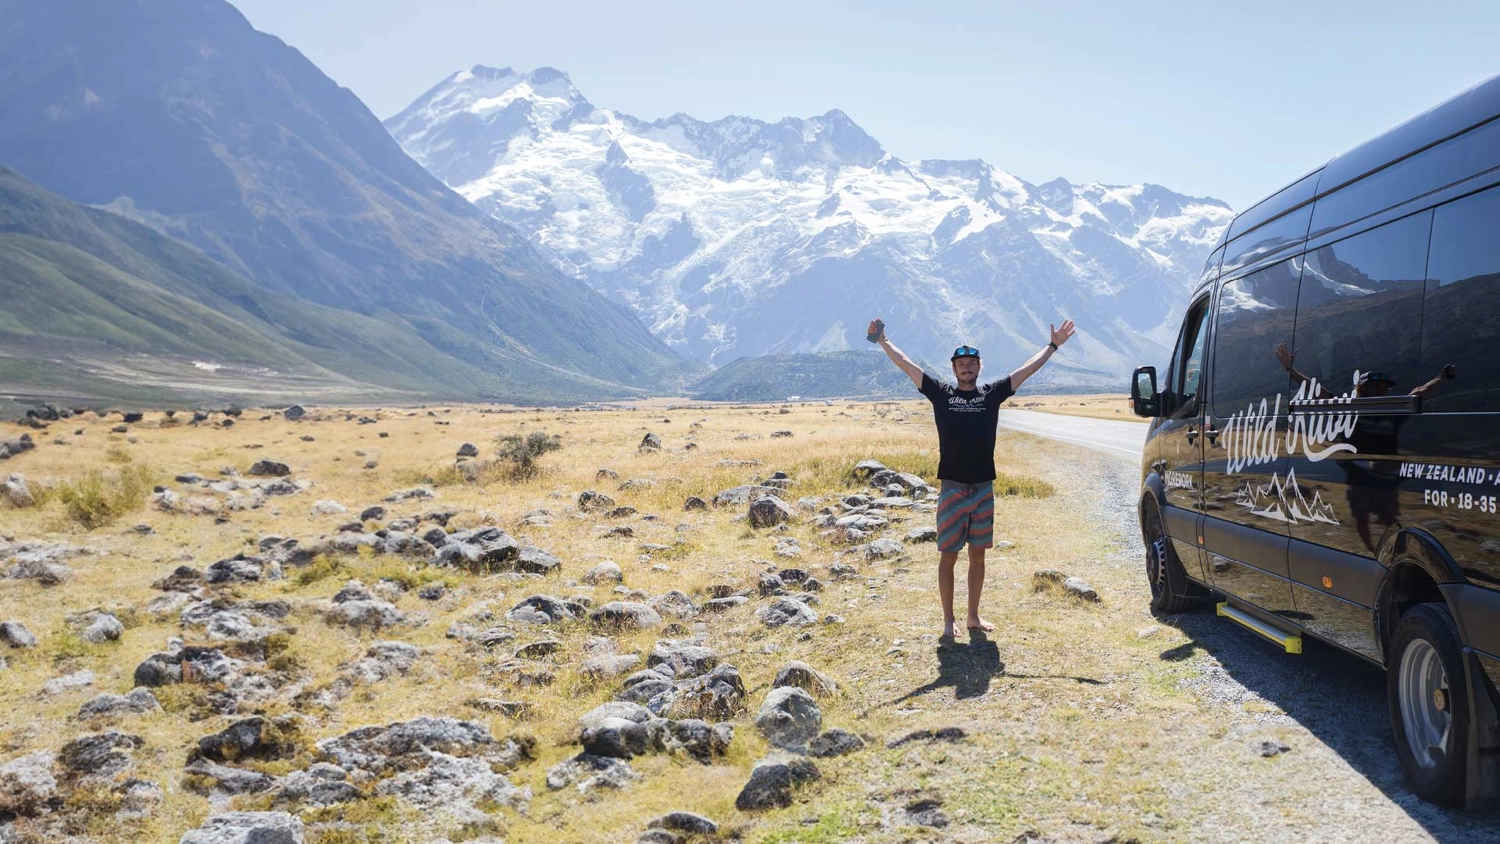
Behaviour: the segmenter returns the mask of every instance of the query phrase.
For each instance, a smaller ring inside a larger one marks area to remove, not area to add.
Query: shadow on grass
[[[1201,651],[1215,658],[1231,682],[1213,679],[1216,671],[1207,672],[1205,693],[1212,699],[1232,704],[1247,702],[1252,694],[1280,708],[1402,809],[1438,842],[1494,840],[1500,821],[1500,812],[1493,809],[1464,810],[1446,809],[1420,800],[1407,786],[1399,764],[1386,701],[1386,675],[1380,668],[1307,636],[1302,655],[1289,655],[1252,633],[1205,612],[1189,613],[1159,618],[1189,636],[1190,642],[1161,652],[1160,660],[1183,663]]]
[[[1007,673],[996,644],[983,631],[971,630],[968,644],[949,638],[940,639],[936,652],[938,660],[938,676],[933,680],[893,700],[875,705],[872,709],[896,705],[944,688],[952,687],[956,701],[981,697],[987,693],[994,678],[1000,676],[1018,679],[1061,679],[1091,685],[1102,685],[1101,681],[1092,678],[1063,675],[1032,675]]]

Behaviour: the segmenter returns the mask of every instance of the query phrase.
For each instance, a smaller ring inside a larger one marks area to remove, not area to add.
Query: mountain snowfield
[[[686,356],[719,365],[744,356],[863,348],[867,319],[883,315],[891,337],[917,358],[945,365],[948,351],[962,341],[978,346],[998,368],[1013,366],[1046,342],[1048,324],[1070,317],[1080,323],[1080,337],[1043,374],[1059,385],[1119,388],[1132,365],[1163,360],[1190,284],[1233,211],[1219,200],[1183,196],[1159,186],[1073,185],[1061,179],[1035,186],[979,160],[902,161],[841,112],[769,123],[740,116],[706,122],[681,114],[650,122],[590,104],[565,74],[547,67],[526,73],[480,66],[453,74],[385,124],[410,155],[469,200],[518,229],[566,271],[633,307],[656,334]]]

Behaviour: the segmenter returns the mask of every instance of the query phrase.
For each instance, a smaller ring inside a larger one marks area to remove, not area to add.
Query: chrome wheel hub
[[[1399,673],[1400,711],[1408,747],[1417,764],[1424,769],[1435,768],[1446,759],[1445,748],[1452,721],[1450,696],[1446,674],[1436,649],[1424,639],[1414,639],[1403,652]]]
[[[1166,537],[1159,534],[1147,548],[1147,572],[1153,594],[1161,594],[1166,588]]]

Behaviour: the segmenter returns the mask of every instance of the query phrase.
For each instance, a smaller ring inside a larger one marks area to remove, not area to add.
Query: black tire
[[[1152,596],[1150,606],[1154,614],[1178,614],[1194,608],[1196,602],[1189,595],[1189,581],[1169,538],[1165,532],[1159,511],[1154,501],[1149,501],[1142,509],[1142,526],[1146,557],[1146,573]]]
[[[1392,639],[1387,666],[1388,698],[1397,753],[1410,788],[1422,799],[1444,806],[1461,806],[1465,798],[1468,740],[1471,721],[1460,634],[1449,611],[1442,604],[1428,603],[1415,606],[1402,615]],[[1433,716],[1446,716],[1446,727],[1439,740],[1431,740],[1437,725],[1432,723]],[[1440,665],[1442,683],[1431,682]],[[1431,686],[1431,692],[1414,692]],[[1432,692],[1441,692],[1441,702]],[[1425,752],[1414,745],[1425,745]]]

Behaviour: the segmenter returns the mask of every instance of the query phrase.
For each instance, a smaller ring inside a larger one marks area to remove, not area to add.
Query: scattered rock
[[[507,615],[508,620],[520,622],[544,624],[581,619],[587,611],[581,604],[546,595],[532,595],[522,600]]]
[[[513,565],[517,571],[533,574],[544,575],[559,571],[561,563],[560,559],[552,554],[533,545],[527,545],[522,547]]]
[[[273,760],[289,758],[298,752],[297,730],[290,720],[255,716],[234,722],[221,731],[199,739],[192,758],[224,763],[235,762],[244,759]]]
[[[627,674],[637,666],[641,661],[639,656],[634,654],[604,654],[586,658],[579,663],[578,670],[580,674],[598,680],[612,679]]]
[[[383,521],[387,516],[388,512],[385,507],[376,505],[365,509],[361,513],[359,517],[362,522],[371,521]]]
[[[816,624],[819,620],[819,615],[803,602],[792,598],[780,598],[770,605],[761,609],[758,614],[763,624],[769,627],[775,627],[788,625],[801,626]]]
[[[20,621],[6,621],[0,624],[0,644],[4,644],[13,648],[22,649],[35,648],[38,643],[36,637]]]
[[[750,778],[736,799],[736,807],[742,811],[749,811],[774,808],[784,808],[792,804],[796,787],[820,779],[820,773],[814,764],[805,759],[767,759],[758,764],[753,770]]]
[[[935,527],[918,527],[913,529],[906,534],[906,542],[915,543],[935,542],[937,538],[937,531]]]
[[[753,528],[762,529],[776,526],[791,519],[796,514],[791,506],[781,499],[773,495],[767,495],[757,498],[750,506],[748,512],[748,519]]]
[[[123,635],[125,628],[122,622],[112,614],[101,612],[92,614],[90,621],[81,633],[81,637],[87,642],[97,644],[109,641],[116,641]]]
[[[107,777],[125,771],[133,762],[130,754],[144,746],[145,742],[141,737],[113,731],[105,733],[81,736],[65,744],[58,752],[58,761],[61,766],[75,775]]]
[[[58,783],[52,772],[55,755],[46,751],[39,751],[22,756],[0,765],[0,817],[7,815],[33,817],[50,810],[57,797]]]
[[[277,786],[276,802],[280,804],[285,802],[314,806],[325,806],[354,801],[363,798],[364,794],[358,787],[347,781],[348,772],[338,766],[327,763],[315,763],[305,770],[295,771],[280,780]]]
[[[247,474],[255,476],[284,477],[290,475],[291,471],[287,464],[267,459],[263,459],[253,464]]]
[[[659,613],[647,604],[635,602],[612,601],[589,613],[588,618],[594,624],[603,627],[619,629],[643,629],[658,626],[663,622]]]
[[[347,508],[336,500],[317,500],[312,507],[312,511],[314,515],[332,515],[347,513]]]
[[[185,769],[185,773],[211,781],[211,787],[227,795],[251,794],[266,791],[273,787],[274,783],[271,777],[258,771],[222,765],[203,759],[190,762]]]
[[[611,497],[593,490],[585,490],[578,495],[577,506],[580,512],[603,512],[615,507],[615,502]]]
[[[874,560],[886,559],[900,555],[905,551],[904,546],[898,541],[886,538],[872,540],[865,548],[865,555],[867,559]]]
[[[1092,586],[1086,581],[1077,577],[1067,577],[1063,583],[1063,588],[1068,595],[1087,602],[1099,602],[1100,598]]]
[[[1033,591],[1042,591],[1062,583],[1068,578],[1065,573],[1052,569],[1042,569],[1034,572],[1032,578]]]
[[[390,494],[383,499],[386,503],[397,503],[412,500],[423,500],[435,498],[435,494],[431,489],[424,487],[417,487],[408,489],[399,490]]]
[[[23,475],[13,474],[6,478],[4,482],[0,484],[0,497],[7,501],[11,506],[18,508],[25,508],[35,506],[36,502],[34,495],[29,488]]]
[[[601,788],[620,789],[640,779],[640,775],[634,771],[626,761],[618,758],[597,756],[584,753],[556,765],[548,771],[546,782],[550,789],[559,790],[574,784],[582,795]]]
[[[946,828],[950,823],[950,819],[942,809],[942,800],[934,797],[925,797],[913,801],[904,807],[905,820],[908,824],[932,828]]]
[[[715,498],[713,503],[716,507],[733,506],[743,506],[749,504],[752,500],[765,496],[774,496],[781,492],[777,488],[758,485],[743,485],[721,491]]]
[[[147,714],[162,711],[156,696],[147,688],[137,688],[125,695],[107,693],[99,695],[83,704],[78,711],[78,718],[109,717],[124,715]]]
[[[66,675],[47,680],[43,685],[41,691],[44,696],[55,696],[93,685],[96,679],[93,672],[85,669]]]
[[[682,811],[676,811],[650,821],[647,825],[647,829],[661,829],[691,835],[713,835],[717,833],[719,828],[718,824],[709,818],[694,813]]]
[[[706,510],[708,507],[707,503],[701,498],[697,496],[690,496],[685,501],[683,507],[684,511]]]
[[[1265,740],[1254,744],[1254,748],[1262,757],[1269,758],[1291,751],[1291,747],[1277,740]]]
[[[283,417],[288,421],[297,421],[303,418],[306,414],[305,408],[300,405],[295,404],[283,410]]]
[[[272,812],[231,812],[211,816],[199,827],[183,834],[178,844],[303,844],[305,828],[301,820],[285,812]]]
[[[623,582],[623,574],[617,563],[609,560],[605,560],[597,565],[584,575],[582,579],[584,583],[591,585],[608,584],[618,584]]]
[[[650,450],[659,451],[662,447],[662,441],[660,436],[654,433],[647,433],[639,445],[638,450],[645,451]]]
[[[0,460],[8,459],[35,448],[35,444],[30,434],[22,434],[19,438],[4,440],[0,440]]]
[[[679,619],[688,619],[696,617],[700,614],[700,609],[687,594],[679,590],[671,590],[662,595],[651,598],[648,603],[661,614]]]
[[[772,688],[794,687],[803,689],[818,697],[829,696],[837,693],[837,685],[833,679],[813,668],[805,662],[793,661],[780,668],[772,684]]]
[[[457,457],[466,458],[471,458],[479,456],[479,450],[474,444],[466,442],[461,445],[456,454]]]
[[[859,751],[865,747],[866,743],[860,736],[842,730],[832,729],[820,734],[808,742],[807,751],[809,756],[820,758],[832,757],[844,755]]]
[[[804,689],[793,687],[780,687],[772,689],[761,706],[755,722],[757,728],[773,746],[789,749],[802,749],[821,730],[822,714],[815,700]]]

